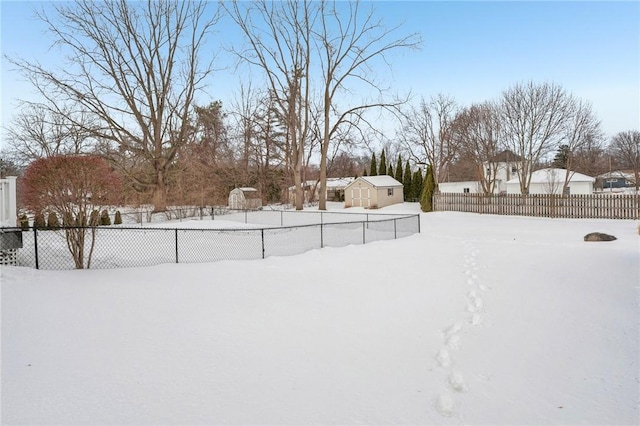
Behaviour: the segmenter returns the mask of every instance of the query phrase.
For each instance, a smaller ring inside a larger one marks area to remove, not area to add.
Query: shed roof
[[[403,186],[403,184],[392,177],[387,175],[381,175],[377,176],[362,176],[355,180],[361,179],[367,182],[375,187],[396,187]]]

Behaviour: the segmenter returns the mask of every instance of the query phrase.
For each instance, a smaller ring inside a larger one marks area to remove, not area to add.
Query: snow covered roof
[[[546,168],[533,172],[531,178],[531,183],[564,182],[567,171],[568,170],[556,168]],[[595,182],[595,178],[576,172],[569,171],[569,182]],[[519,178],[515,178],[507,181],[507,184],[514,183],[519,183]]]
[[[240,187],[242,188],[237,188],[244,192],[249,192],[256,191],[257,193],[257,189],[256,188],[248,187]]]
[[[616,178],[623,178],[629,180],[634,180],[634,175],[633,171],[624,171],[620,170],[618,171],[614,171],[605,173],[598,176],[598,177],[603,179]]]
[[[394,187],[403,186],[403,184],[398,181],[394,178],[390,176],[386,175],[380,175],[378,176],[363,176],[357,179],[363,179],[370,184],[375,187]]]

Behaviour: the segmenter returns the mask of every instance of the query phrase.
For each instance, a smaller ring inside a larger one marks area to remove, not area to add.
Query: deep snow
[[[446,212],[423,214],[421,234],[401,239],[347,247],[315,250],[297,256],[200,264],[175,264],[115,270],[45,271],[14,267],[2,267],[2,424],[518,424],[637,424],[639,420],[640,259],[637,221],[573,220],[494,216]],[[609,243],[585,243],[582,236],[595,231],[611,233],[619,239]],[[407,204],[380,210],[384,212],[417,211],[417,204]]]

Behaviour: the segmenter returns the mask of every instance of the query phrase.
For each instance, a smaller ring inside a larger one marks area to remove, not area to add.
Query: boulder
[[[618,239],[614,236],[603,233],[597,232],[593,232],[595,233],[590,233],[584,236],[584,241],[588,242],[607,241],[612,241]]]

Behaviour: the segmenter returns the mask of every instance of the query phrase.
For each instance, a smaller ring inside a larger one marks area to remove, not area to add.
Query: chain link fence
[[[14,235],[19,234],[20,248],[8,248],[7,244],[0,246],[0,263],[44,269],[75,269],[80,263],[83,268],[100,269],[148,266],[166,263],[200,263],[227,260],[259,259],[271,256],[285,256],[299,254],[309,250],[327,247],[340,247],[352,244],[363,244],[375,241],[401,238],[420,232],[420,215],[347,214],[328,212],[253,211],[238,211],[225,213],[224,220],[245,223],[242,228],[216,229],[216,220],[211,221],[206,228],[167,228],[155,226],[136,227],[126,226],[79,228],[13,230],[3,229],[2,233]],[[72,253],[69,236],[83,242],[80,261],[77,249]]]

